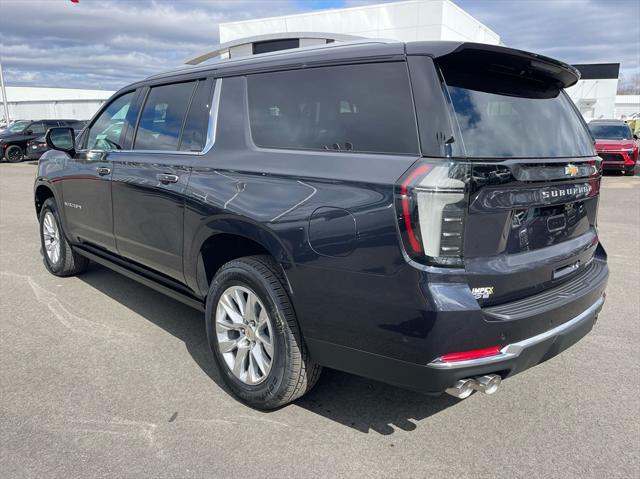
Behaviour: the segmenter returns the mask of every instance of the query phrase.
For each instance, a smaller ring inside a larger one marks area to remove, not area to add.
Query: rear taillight
[[[398,214],[400,232],[405,250],[410,258],[421,263],[440,266],[459,267],[463,266],[463,251],[464,225],[467,206],[466,197],[466,187],[469,175],[469,165],[445,160],[431,162],[423,161],[418,162],[400,179],[396,188],[396,210]]]

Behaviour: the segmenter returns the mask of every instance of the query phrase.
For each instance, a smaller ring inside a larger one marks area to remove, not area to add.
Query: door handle
[[[160,182],[164,184],[173,183],[177,183],[179,179],[180,178],[176,175],[170,174],[157,174],[156,177]]]
[[[110,174],[111,172],[111,168],[105,167],[97,167],[97,172],[100,176],[104,176]]]

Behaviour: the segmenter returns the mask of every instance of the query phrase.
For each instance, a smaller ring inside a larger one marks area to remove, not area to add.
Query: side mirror
[[[33,133],[33,132],[30,128],[28,131],[27,129],[24,133],[24,135],[32,135]]]
[[[67,127],[55,127],[49,129],[46,134],[45,139],[47,146],[51,149],[65,152],[71,155],[75,154],[75,138],[74,129]]]
[[[634,140],[638,140],[639,138],[637,134],[633,134],[633,138]]]

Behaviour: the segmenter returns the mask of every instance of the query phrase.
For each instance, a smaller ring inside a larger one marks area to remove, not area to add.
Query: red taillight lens
[[[493,347],[468,351],[446,354],[439,358],[440,362],[454,362],[470,360],[499,355],[502,346],[495,346]]]
[[[421,165],[421,166],[412,171],[402,183],[401,188],[401,192],[402,212],[404,224],[411,249],[414,253],[422,253],[422,247],[414,231],[409,203],[409,197],[408,193],[409,185],[418,180],[416,178],[423,176],[431,170],[431,167],[427,165]]]
[[[435,160],[430,162],[422,161],[415,164],[399,181],[396,191],[396,208],[398,215],[400,233],[406,252],[411,259],[426,264],[455,267],[462,266],[464,222],[466,211],[466,187],[469,175],[469,164],[443,160]]]

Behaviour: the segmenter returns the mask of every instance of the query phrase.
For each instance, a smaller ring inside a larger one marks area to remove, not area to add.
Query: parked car
[[[31,160],[37,160],[44,152],[49,150],[48,145],[47,147],[45,136],[43,135],[27,142],[25,153],[26,157]],[[74,134],[77,138],[88,121],[68,121],[66,126],[68,126],[74,129]]]
[[[45,134],[48,128],[55,127],[73,125],[78,120],[39,120],[31,121],[21,120],[13,123],[5,130],[0,133],[0,159],[4,157],[9,162],[21,162],[25,157],[27,145],[29,141]]]
[[[241,400],[258,409],[276,408],[301,396],[314,385],[323,365],[431,394],[449,393],[463,399],[476,390],[492,394],[503,379],[555,356],[590,332],[603,305],[608,268],[596,225],[601,168],[586,125],[563,89],[576,83],[580,75],[573,67],[546,57],[504,47],[460,42],[356,42],[260,55],[156,75],[121,89],[102,107],[77,141],[69,128],[52,128],[46,135],[50,150],[39,161],[34,193],[45,267],[56,276],[77,275],[93,260],[205,312],[208,341],[224,380]]]
[[[10,120],[9,122],[5,122],[4,120],[0,122],[0,133],[4,132],[6,130],[15,123],[19,121],[25,121],[23,120]]]
[[[637,135],[633,134],[628,124],[621,120],[592,120],[588,125],[592,135],[595,140],[595,144],[598,155],[602,158],[604,170],[620,171],[626,174],[634,174],[637,161],[639,148],[637,142],[638,138]]]

